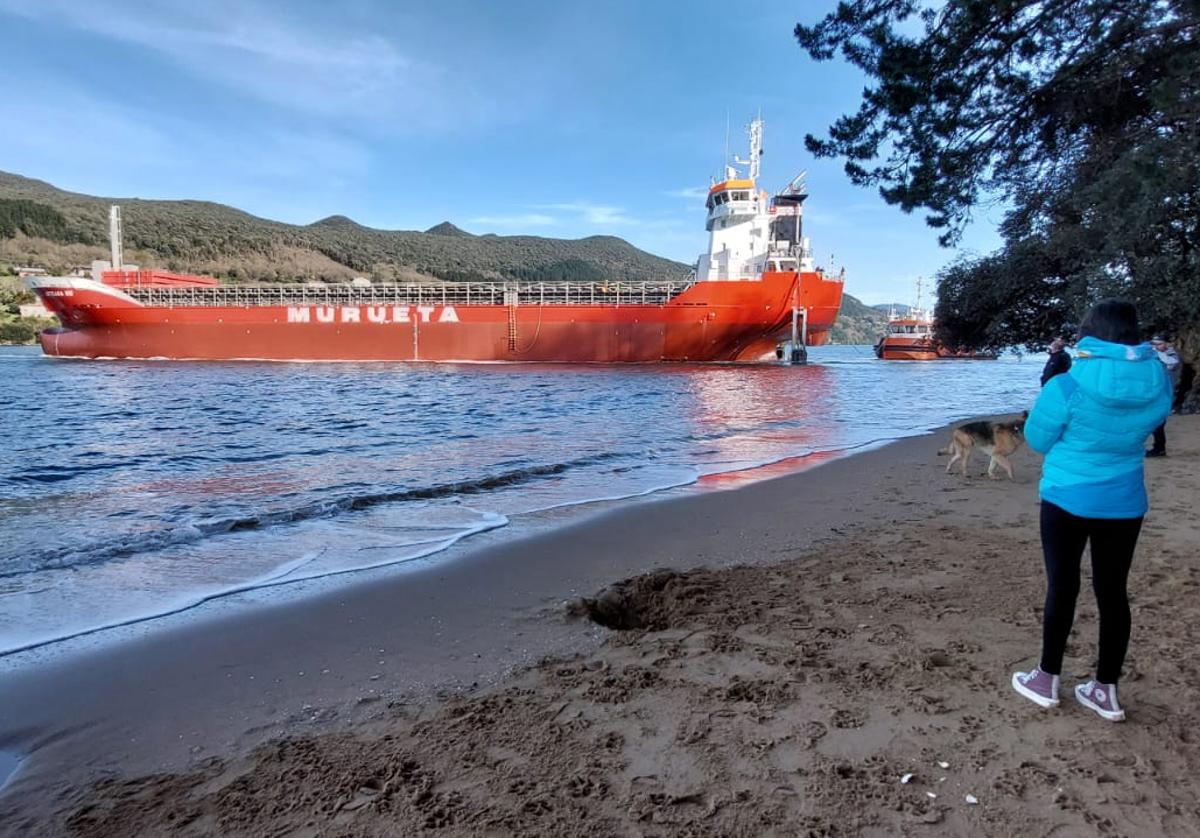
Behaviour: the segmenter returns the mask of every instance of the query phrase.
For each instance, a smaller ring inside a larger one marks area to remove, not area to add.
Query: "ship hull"
[[[879,357],[883,360],[931,361],[940,359],[936,351],[930,351],[906,349],[891,349],[885,348]]]
[[[794,304],[808,308],[809,344],[826,343],[841,300],[841,283],[814,273],[780,272],[752,281],[696,283],[663,305],[516,304],[512,305],[443,304],[411,305],[265,305],[179,306],[145,305],[123,291],[86,280],[41,280],[34,289],[65,326],[41,334],[44,353],[62,357],[194,360],[616,362],[700,361],[705,362],[755,361],[772,356],[777,342],[789,336]]]
[[[995,360],[998,356],[993,353],[979,353],[953,352],[939,345],[935,345],[928,342],[899,342],[889,337],[884,339],[876,347],[876,356],[882,360],[899,361],[975,360]]]

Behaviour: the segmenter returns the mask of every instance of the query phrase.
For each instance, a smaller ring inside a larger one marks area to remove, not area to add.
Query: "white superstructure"
[[[805,198],[804,173],[800,174],[783,190],[773,198],[757,188],[762,150],[763,121],[756,117],[747,128],[750,142],[749,159],[735,158],[726,164],[723,180],[713,183],[708,193],[706,229],[711,233],[708,252],[700,256],[697,268],[697,280],[758,280],[768,271],[810,271],[814,269],[809,243],[802,235],[802,205]],[[745,178],[738,169],[747,166]]]

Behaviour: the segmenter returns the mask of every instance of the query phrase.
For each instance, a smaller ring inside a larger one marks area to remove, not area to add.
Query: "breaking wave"
[[[7,562],[19,566],[0,570],[0,579],[45,571],[76,567],[163,550],[228,534],[262,530],[367,510],[380,505],[477,495],[567,473],[571,469],[598,464],[615,458],[616,454],[603,454],[564,462],[513,469],[473,479],[453,481],[422,487],[361,494],[347,494],[330,497],[291,508],[214,520],[189,522],[155,531],[123,533],[108,540],[21,553],[17,563],[11,557]],[[611,498],[589,498],[578,503]]]

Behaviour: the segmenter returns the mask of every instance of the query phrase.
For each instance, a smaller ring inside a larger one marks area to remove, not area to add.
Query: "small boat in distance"
[[[909,313],[900,315],[893,313],[889,316],[885,335],[881,337],[874,347],[876,356],[883,360],[937,360],[939,356],[938,347],[933,338],[933,323],[924,313],[917,309],[912,309]]]
[[[882,360],[932,361],[937,360],[996,360],[996,353],[959,351],[946,346],[935,338],[934,321],[932,314],[921,306],[922,280],[917,278],[917,304],[909,308],[906,313],[898,314],[893,309],[890,313],[885,333],[874,346],[875,355]]]
[[[211,278],[132,269],[121,262],[119,207],[110,216],[113,259],[93,266],[92,277],[37,277],[27,282],[63,325],[41,333],[41,344],[46,355],[91,358],[140,358],[223,360],[546,362],[756,362],[787,353],[802,361],[804,346],[826,344],[842,300],[843,280],[816,267],[802,227],[803,173],[773,197],[758,188],[763,123],[757,118],[749,126],[750,156],[731,160],[708,191],[706,228],[711,238],[692,275],[641,281],[531,282],[503,279],[479,282],[424,282],[378,285],[367,282],[340,285],[276,284],[255,286],[220,283]]]

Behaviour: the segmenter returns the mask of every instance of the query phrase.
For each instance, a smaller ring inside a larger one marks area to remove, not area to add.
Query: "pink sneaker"
[[[1106,720],[1116,722],[1125,721],[1125,713],[1119,704],[1117,694],[1117,686],[1113,684],[1104,684],[1093,680],[1075,687],[1075,695],[1080,704],[1092,710]]]
[[[1038,667],[1029,672],[1017,672],[1012,675],[1012,686],[1018,693],[1042,707],[1049,708],[1057,707],[1059,703],[1058,695],[1059,675],[1052,675],[1041,670]]]

